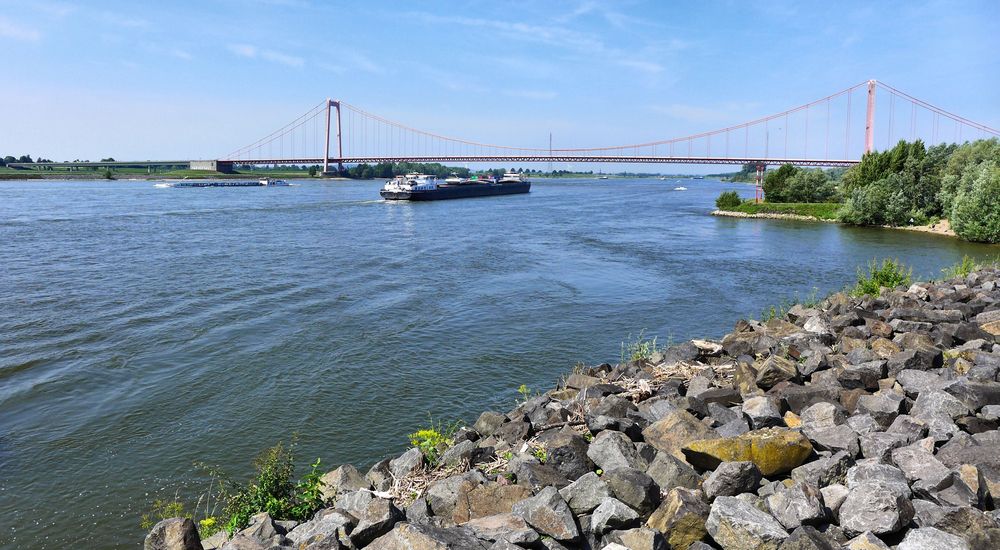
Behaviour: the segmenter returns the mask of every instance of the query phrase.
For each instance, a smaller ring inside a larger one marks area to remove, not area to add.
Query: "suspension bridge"
[[[280,129],[223,157],[222,161],[237,164],[322,164],[326,174],[334,163],[341,171],[344,164],[394,162],[521,163],[538,162],[581,163],[754,164],[761,166],[784,164],[827,167],[848,166],[858,163],[863,153],[892,146],[900,139],[923,139],[928,145],[1000,136],[998,130],[947,111],[876,80],[868,80],[822,98],[779,113],[714,130],[674,138],[625,145],[573,148],[531,147],[492,144],[427,132],[371,113],[343,101],[327,99]]]
[[[792,164],[797,166],[844,167],[858,163],[865,152],[892,147],[899,139],[921,139],[928,145],[1000,136],[1000,131],[932,105],[880,81],[868,80],[814,101],[778,113],[713,130],[673,138],[623,145],[569,148],[552,148],[551,136],[547,146],[510,146],[447,136],[423,130],[374,114],[343,101],[326,99],[281,128],[214,161],[162,161],[172,165],[187,162],[192,169],[232,170],[234,165],[322,165],[326,176],[341,172],[345,164],[397,162],[500,163],[600,163],[757,165],[759,179],[768,165]],[[153,166],[156,162],[79,163],[82,166]],[[32,163],[12,167],[72,166],[78,163]]]

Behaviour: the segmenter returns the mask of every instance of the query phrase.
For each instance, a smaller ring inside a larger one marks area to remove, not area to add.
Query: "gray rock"
[[[877,423],[872,415],[865,413],[857,413],[847,418],[846,422],[859,436],[874,432],[883,430],[884,428]]]
[[[469,483],[473,485],[479,485],[486,481],[485,477],[477,470],[472,470],[431,483],[426,490],[425,497],[434,515],[446,518],[451,518],[456,506],[459,492],[464,483]]]
[[[196,527],[190,518],[169,518],[158,522],[147,535],[144,540],[144,550],[204,550]]]
[[[350,533],[350,540],[356,547],[363,547],[390,531],[396,523],[404,519],[403,513],[388,499],[377,498],[371,501],[358,517],[359,521]]]
[[[530,487],[533,491],[537,491],[543,487],[550,486],[560,489],[569,485],[570,481],[552,465],[539,463],[534,457],[517,457],[508,464],[508,470],[515,474],[518,484]]]
[[[887,370],[888,376],[894,377],[904,370],[917,370],[926,371],[941,366],[941,352],[932,348],[921,346],[909,349],[894,354],[888,359]]]
[[[827,533],[822,532],[811,526],[806,525],[796,528],[784,542],[780,545],[780,550],[840,550],[841,546],[833,536]]]
[[[943,506],[974,506],[978,504],[978,496],[961,478],[958,473],[952,472],[940,481],[930,480],[920,480],[914,483],[912,487],[914,495],[930,500]]]
[[[646,527],[641,527],[625,530],[617,530],[607,533],[602,540],[610,544],[618,544],[628,550],[668,550],[667,544],[662,534],[654,529]]]
[[[295,545],[306,545],[325,540],[329,538],[337,539],[339,529],[351,530],[357,521],[353,517],[342,511],[334,508],[326,508],[319,511],[312,519],[301,524],[289,531],[286,535]]]
[[[323,501],[334,501],[340,493],[371,488],[371,482],[352,465],[347,464],[339,467],[323,475],[321,479],[323,485],[321,488]]]
[[[943,391],[937,390],[929,390],[921,393],[917,398],[915,403],[910,412],[911,415],[925,420],[931,419],[939,415],[944,416],[952,420],[970,414],[970,408],[958,399],[951,395]]]
[[[366,479],[371,482],[373,489],[379,491],[388,491],[392,484],[392,476],[389,469],[389,460],[385,459],[372,466],[366,474]]]
[[[849,389],[854,389],[859,388],[869,390],[877,390],[879,380],[885,377],[885,361],[880,360],[876,360],[854,365],[846,365],[840,372],[837,377],[842,386]]]
[[[861,451],[861,455],[866,458],[874,458],[884,462],[889,462],[892,450],[901,447],[910,443],[909,437],[905,434],[898,433],[876,432],[863,434],[859,439]]]
[[[878,485],[888,489],[895,494],[905,497],[909,497],[911,493],[905,474],[899,469],[893,466],[880,463],[876,460],[870,459],[860,461],[849,469],[845,478],[845,485],[852,491],[864,485]]]
[[[504,540],[515,545],[531,545],[537,542],[540,537],[523,519],[509,513],[473,519],[461,525],[472,532],[477,538],[488,541]]]
[[[833,427],[844,423],[846,417],[843,408],[837,404],[826,402],[821,402],[811,405],[803,410],[800,416],[803,428],[817,429]]]
[[[890,550],[889,546],[876,536],[870,532],[865,532],[850,540],[844,547],[847,550]]]
[[[335,507],[346,511],[356,517],[360,517],[368,505],[375,498],[370,491],[359,490],[341,494],[336,500]]]
[[[628,437],[617,431],[606,430],[599,433],[590,444],[586,454],[589,459],[601,469],[606,471],[617,468],[633,468],[642,469],[647,466],[641,461],[634,445]]]
[[[466,439],[457,443],[446,450],[440,457],[440,463],[446,466],[455,466],[470,460],[478,448],[477,442]]]
[[[921,393],[932,390],[942,390],[949,382],[933,372],[907,369],[900,372],[896,375],[896,380],[910,397],[914,398]]]
[[[639,470],[631,468],[617,468],[605,472],[602,479],[607,485],[614,497],[636,510],[640,515],[647,516],[656,508],[660,501],[660,488],[650,476]]]
[[[862,414],[869,414],[883,430],[887,429],[899,414],[902,408],[905,398],[901,395],[891,391],[881,391],[871,395],[863,395],[858,399],[856,412]]]
[[[770,514],[779,521],[785,529],[791,530],[807,524],[819,524],[827,518],[822,501],[822,496],[819,490],[812,486],[797,481],[790,487],[779,490],[765,499]]]
[[[587,514],[597,507],[604,498],[610,497],[611,493],[606,483],[595,472],[589,472],[559,491],[560,495],[566,502],[575,515]]]
[[[882,484],[869,481],[850,487],[850,492],[841,506],[839,513],[840,524],[848,536],[854,536],[869,531],[879,536],[897,532],[907,525],[913,517],[914,510],[908,499]]]
[[[937,529],[932,527],[921,527],[923,528],[912,529],[907,532],[904,538],[897,548],[899,550],[922,550],[937,549],[960,550],[969,550],[969,546],[964,539]]]
[[[915,442],[923,438],[927,435],[927,423],[921,419],[908,415],[899,415],[886,430],[887,433],[906,435],[907,444]]]
[[[784,425],[778,401],[774,397],[760,396],[756,396],[745,400],[742,406],[742,413],[748,418],[753,429]]]
[[[520,501],[513,506],[513,514],[519,516],[540,533],[561,541],[571,541],[578,538],[580,534],[573,515],[567,504],[563,501],[555,487],[545,487],[536,496]]]
[[[843,482],[848,471],[853,465],[853,461],[847,452],[841,451],[827,457],[822,457],[818,459],[804,464],[792,470],[790,477],[796,481],[819,487],[823,487],[829,484]]]
[[[389,465],[389,470],[395,479],[402,479],[422,469],[424,462],[424,456],[419,448],[414,447],[410,449],[397,458],[390,460]]]
[[[474,430],[484,437],[488,437],[494,434],[498,428],[509,420],[504,414],[492,411],[487,411],[482,413],[473,426]]]
[[[948,511],[945,507],[927,500],[921,499],[913,499],[911,502],[914,508],[914,514],[913,523],[919,527],[929,527],[933,526],[944,517],[945,513]]]
[[[909,481],[925,480],[933,482],[935,485],[940,482],[952,472],[932,455],[933,454],[919,447],[911,446],[896,449],[891,452],[892,462],[901,469]]]
[[[588,443],[584,438],[576,434],[560,433],[556,436],[543,439],[547,455],[547,463],[555,467],[562,475],[571,480],[576,479],[585,474],[594,470],[594,463],[588,456]]]
[[[624,503],[612,497],[609,497],[604,499],[598,507],[594,510],[591,527],[594,534],[602,534],[613,529],[621,529],[633,527],[639,523],[640,516],[636,511]]]
[[[696,489],[700,487],[702,480],[695,470],[688,463],[681,460],[668,453],[658,452],[645,471],[662,490],[674,487],[683,487],[691,489]]]
[[[755,382],[760,387],[766,390],[774,386],[780,382],[794,379],[798,373],[795,364],[786,358],[775,355],[771,355],[759,365]]]
[[[741,493],[750,492],[756,492],[762,477],[758,467],[752,462],[746,461],[738,462],[723,462],[708,476],[703,485],[703,490],[710,501],[719,496],[735,496]]]
[[[487,546],[474,535],[470,530],[460,527],[442,528],[429,525],[422,525],[407,523],[399,523],[393,530],[372,542],[366,549],[367,550],[441,549],[486,550]]]
[[[845,486],[840,484],[833,484],[821,488],[820,492],[822,496],[823,503],[833,518],[837,517],[840,508],[849,493],[849,489]]]
[[[720,426],[716,430],[719,437],[734,437],[749,432],[750,428],[747,422],[743,418],[739,418],[730,421]]]
[[[718,497],[712,504],[706,527],[713,540],[724,549],[761,549],[776,550],[783,540],[788,537],[788,533],[775,518],[737,497]]]
[[[812,443],[815,449],[833,452],[843,451],[847,452],[850,457],[856,457],[860,450],[859,443],[857,434],[846,424],[831,427],[814,429],[803,429],[803,433]]]

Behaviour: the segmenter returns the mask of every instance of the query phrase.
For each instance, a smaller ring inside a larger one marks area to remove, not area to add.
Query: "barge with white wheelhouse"
[[[419,174],[410,174],[399,176],[387,182],[379,194],[387,200],[425,201],[529,193],[531,183],[521,174],[514,172],[508,172],[498,181],[491,178],[483,179],[474,178],[466,179],[454,176],[442,181],[435,176]]]

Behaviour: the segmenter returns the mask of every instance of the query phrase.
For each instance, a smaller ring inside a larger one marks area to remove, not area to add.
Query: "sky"
[[[315,0],[211,0],[167,2],[0,0],[0,49],[6,64],[0,76],[0,154],[43,156],[52,159],[215,159],[278,128],[330,96],[416,128],[455,137],[519,146],[547,147],[550,131],[556,147],[585,147],[642,142],[709,130],[785,110],[873,78],[953,112],[1000,129],[1000,2],[755,2],[573,1],[327,2]]]

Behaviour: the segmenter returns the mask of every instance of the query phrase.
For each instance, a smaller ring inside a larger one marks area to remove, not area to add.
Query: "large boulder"
[[[683,447],[683,452],[688,462],[695,466],[706,469],[715,469],[724,461],[751,461],[756,464],[762,475],[767,476],[786,473],[803,463],[814,451],[808,439],[798,431],[782,428],[765,428],[730,438],[705,439],[692,441]]]
[[[376,539],[366,546],[366,550],[448,550],[452,549],[487,550],[488,546],[476,537],[472,531],[461,527],[441,528],[429,525],[422,525],[406,523],[400,523],[390,532]]]
[[[648,426],[642,433],[644,440],[660,451],[671,454],[683,460],[685,456],[681,449],[687,444],[692,441],[712,438],[716,435],[714,431],[686,410],[679,409],[670,412],[662,419]]]
[[[783,540],[788,537],[788,533],[775,518],[737,497],[719,497],[712,504],[706,527],[713,540],[725,550],[777,550]]]
[[[371,488],[371,482],[356,468],[352,465],[348,464],[339,467],[323,475],[321,479],[322,484],[321,488],[321,492],[323,500],[329,502],[335,501],[338,496],[345,492],[354,491]]]
[[[740,461],[736,462],[725,462],[719,465],[704,482],[703,487],[705,494],[710,501],[719,496],[735,496],[742,493],[751,492],[756,492],[761,480],[761,473],[756,465],[749,461]]]
[[[913,506],[907,498],[881,484],[870,482],[865,482],[854,486],[841,506],[839,512],[840,525],[848,536],[855,536],[868,531],[880,536],[894,533],[905,527],[914,516]]]
[[[589,472],[573,482],[565,488],[560,489],[560,496],[566,501],[573,513],[578,515],[589,513],[601,503],[603,499],[611,496],[610,488],[595,472]]]
[[[661,532],[667,540],[671,548],[686,548],[705,537],[707,533],[706,523],[710,510],[703,493],[699,490],[694,490],[678,487],[670,490],[659,507],[650,517],[647,522],[647,526]]]
[[[530,489],[522,485],[503,485],[493,482],[483,484],[466,483],[459,485],[451,518],[456,523],[463,523],[473,519],[511,512],[514,504],[530,497],[532,493]]]
[[[660,487],[653,481],[651,477],[641,471],[630,468],[619,468],[605,472],[603,480],[616,498],[637,511],[641,515],[646,516],[652,512],[660,502]]]
[[[571,541],[577,539],[580,534],[574,516],[566,503],[560,496],[555,487],[546,487],[535,496],[521,501],[513,506],[512,513],[522,518],[536,530],[543,535],[547,535],[559,541]]]
[[[145,537],[143,550],[204,550],[196,527],[190,518],[169,518],[158,522]]]

